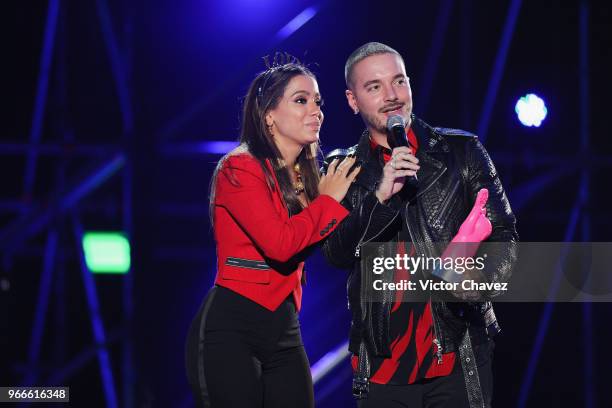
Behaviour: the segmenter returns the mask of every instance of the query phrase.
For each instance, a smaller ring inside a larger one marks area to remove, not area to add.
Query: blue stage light
[[[536,95],[531,93],[520,98],[515,105],[515,111],[520,122],[525,126],[532,126],[539,127],[547,115],[547,109],[544,100]]]
[[[219,154],[225,154],[237,147],[239,143],[234,141],[210,141],[204,142],[199,143],[196,150],[206,153]]]
[[[305,24],[316,15],[318,11],[316,7],[308,7],[299,14],[283,27],[282,29],[277,32],[276,37],[277,40],[283,40],[291,35]]]

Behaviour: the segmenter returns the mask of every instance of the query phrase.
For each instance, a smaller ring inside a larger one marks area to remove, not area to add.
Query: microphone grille
[[[400,115],[393,115],[388,118],[386,127],[390,132],[394,127],[398,126],[405,127],[405,122],[404,118]]]

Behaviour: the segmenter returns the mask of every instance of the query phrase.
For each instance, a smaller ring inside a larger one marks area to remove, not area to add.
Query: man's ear
[[[349,105],[355,114],[359,113],[359,111],[355,97],[353,93],[349,88],[345,92],[346,97]]]

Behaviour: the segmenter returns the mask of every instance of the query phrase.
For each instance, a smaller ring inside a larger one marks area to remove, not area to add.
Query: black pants
[[[448,376],[426,379],[410,385],[384,385],[371,383],[367,399],[359,400],[357,404],[358,408],[469,408],[469,404],[463,372],[460,361],[456,361],[457,368]],[[493,388],[492,363],[492,356],[483,360],[477,368],[484,401],[487,408],[491,407]]]
[[[218,408],[279,407],[314,408],[313,386],[308,361],[302,342],[297,311],[293,301],[290,297],[273,312],[230,290],[222,287],[213,287],[207,295],[189,330],[186,347],[186,362],[187,376],[193,392],[196,406]]]

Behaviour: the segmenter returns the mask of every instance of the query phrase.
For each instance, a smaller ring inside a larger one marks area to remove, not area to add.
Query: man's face
[[[406,74],[404,65],[399,56],[389,53],[370,56],[357,63],[353,68],[352,79],[350,83],[351,89],[346,91],[347,100],[352,109],[360,112],[368,128],[382,134],[386,133],[386,123],[389,116],[400,114],[409,125],[412,108],[412,96],[408,78]]]

